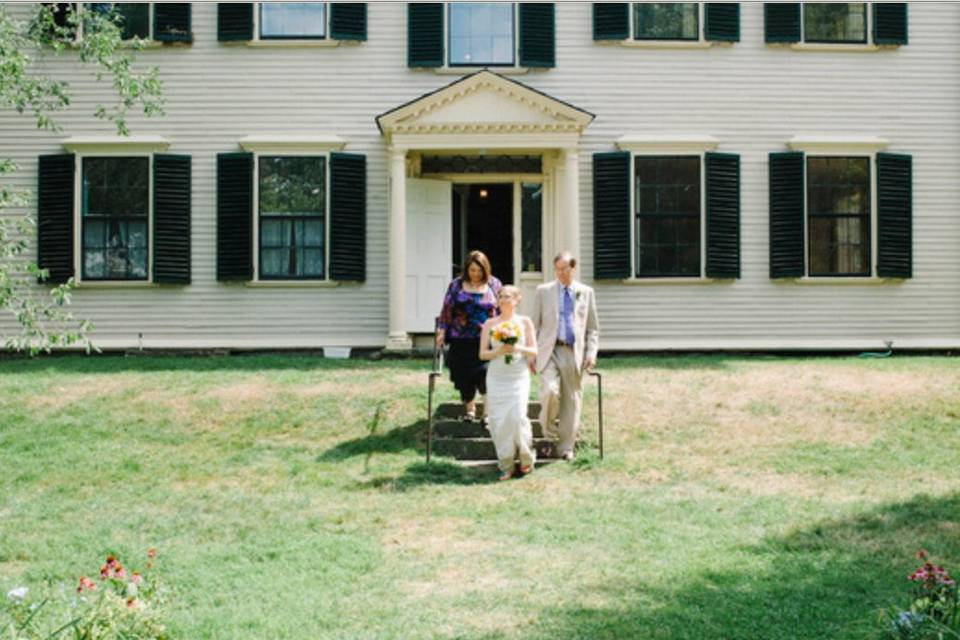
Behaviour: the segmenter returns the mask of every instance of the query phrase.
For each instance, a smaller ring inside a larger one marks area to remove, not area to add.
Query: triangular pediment
[[[385,134],[401,133],[480,132],[581,132],[593,119],[593,114],[488,70],[484,70],[470,75],[376,117],[378,125]]]

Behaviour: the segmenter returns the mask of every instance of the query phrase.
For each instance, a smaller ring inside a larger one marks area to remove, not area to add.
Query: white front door
[[[444,294],[451,278],[452,254],[452,183],[447,181],[408,178],[406,184],[406,243],[405,330],[410,333],[432,333],[435,327],[434,320],[441,310]]]

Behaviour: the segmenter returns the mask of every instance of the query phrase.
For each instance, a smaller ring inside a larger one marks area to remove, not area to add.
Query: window
[[[699,3],[635,3],[634,8],[634,37],[638,40],[690,40],[695,41],[700,39],[699,18]]]
[[[699,156],[635,156],[635,191],[636,275],[640,277],[701,276],[701,164]]]
[[[805,2],[803,6],[803,37],[805,42],[816,43],[834,43],[867,44],[867,3],[825,3]]]
[[[82,225],[82,276],[84,280],[148,280],[148,226],[150,197],[149,156],[132,157],[84,157],[82,163],[82,196],[81,203]]]
[[[448,3],[449,34],[448,57],[448,66],[513,66],[515,61],[515,32],[514,5],[506,3],[474,3]]]
[[[122,38],[126,40],[136,37],[145,39],[150,38],[150,11],[151,7],[150,3],[88,3],[89,9],[99,14],[112,19],[121,30]]]
[[[326,3],[304,2],[265,2],[260,4],[260,39],[324,39],[327,35],[327,18]]]
[[[543,186],[539,183],[521,183],[521,237],[522,241],[521,256],[522,272],[542,272],[542,220]]]
[[[259,244],[259,279],[325,279],[326,198],[326,158],[322,156],[260,156],[258,160],[259,174],[258,180]]]
[[[870,157],[807,157],[807,203],[809,276],[871,276],[871,221]]]

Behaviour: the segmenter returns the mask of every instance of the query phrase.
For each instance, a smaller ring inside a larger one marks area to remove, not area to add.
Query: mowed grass
[[[78,575],[94,573],[107,552],[138,564],[145,548],[158,548],[161,578],[175,590],[169,628],[180,638],[523,638],[527,639],[614,638],[875,638],[880,608],[903,602],[915,550],[924,547],[951,568],[960,568],[960,360],[940,357],[849,358],[647,357],[604,359],[607,457],[601,462],[589,447],[574,464],[554,465],[507,484],[440,459],[425,466],[423,442],[427,361],[332,361],[306,356],[249,356],[223,358],[69,357],[0,363],[0,589],[51,581],[73,587]],[[596,392],[590,380],[583,433],[588,444],[596,444]],[[444,380],[441,398],[454,399],[453,388]]]

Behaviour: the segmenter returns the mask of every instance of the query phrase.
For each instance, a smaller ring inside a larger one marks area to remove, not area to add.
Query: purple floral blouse
[[[444,332],[446,340],[471,339],[479,339],[484,322],[495,315],[498,305],[497,300],[502,284],[496,277],[490,276],[486,293],[472,293],[464,290],[462,279],[458,277],[451,282],[445,295],[442,309],[439,319],[438,329]]]

